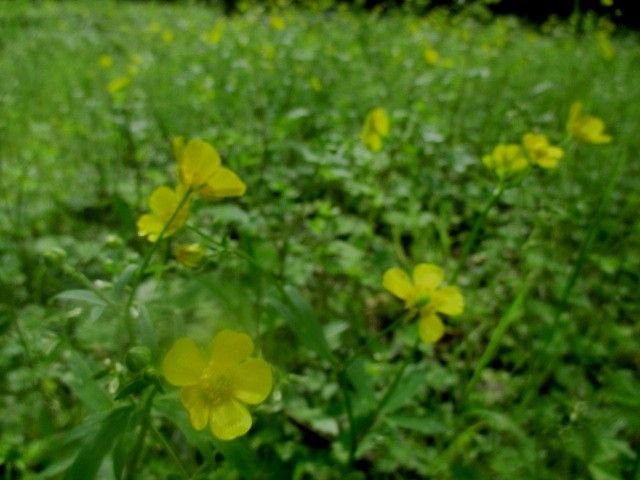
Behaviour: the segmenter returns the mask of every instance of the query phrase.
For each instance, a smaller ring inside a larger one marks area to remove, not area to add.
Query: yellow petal
[[[165,222],[160,218],[152,214],[145,214],[140,216],[137,222],[138,234],[141,236],[149,236],[150,241],[155,241]],[[152,237],[156,237],[153,240]]]
[[[188,186],[193,186],[197,187],[206,184],[220,166],[221,162],[220,158],[214,147],[207,143],[197,139],[192,139],[183,149],[180,161],[181,179]]]
[[[453,316],[461,314],[464,310],[464,299],[459,288],[455,286],[447,286],[437,290],[432,294],[430,306],[438,312]]]
[[[271,391],[272,385],[272,372],[271,367],[265,360],[258,358],[250,358],[233,369],[234,397],[245,403],[252,404],[258,404],[264,401]]]
[[[200,380],[203,372],[206,366],[206,362],[200,350],[193,340],[186,338],[182,338],[176,341],[164,358],[162,365],[162,372],[168,382],[177,386],[188,386],[197,384]]]
[[[162,186],[155,189],[151,194],[149,198],[149,206],[152,212],[162,219],[164,219],[163,224],[170,218],[177,207],[179,203],[179,199],[175,191],[166,186]]]
[[[444,278],[444,273],[441,268],[433,264],[422,263],[415,266],[413,273],[413,282],[417,288],[427,290],[434,290],[441,284]]]
[[[243,196],[247,188],[245,184],[231,169],[220,167],[208,181],[205,187],[200,190],[200,195],[206,199],[219,199],[227,197]]]
[[[177,161],[179,164],[181,159],[185,148],[185,142],[184,137],[180,136],[173,136],[171,142],[172,150]]]
[[[213,338],[210,358],[210,362],[215,365],[236,365],[248,358],[252,352],[254,347],[252,339],[247,335],[243,333],[230,330],[222,330]]]
[[[439,316],[432,312],[421,316],[418,323],[419,335],[423,342],[428,343],[435,343],[444,335],[444,326]]]
[[[383,287],[398,298],[405,300],[412,296],[415,290],[413,285],[406,272],[399,268],[391,268],[386,271],[383,276]]]
[[[189,415],[192,426],[197,430],[201,430],[205,428],[209,419],[209,408],[203,391],[197,386],[190,386],[182,389],[180,397],[182,403]]]
[[[231,400],[211,408],[210,413],[210,429],[214,436],[222,440],[231,440],[247,433],[251,427],[252,421],[249,411],[239,401]]]

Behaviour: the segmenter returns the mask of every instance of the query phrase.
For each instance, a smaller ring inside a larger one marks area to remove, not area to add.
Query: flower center
[[[226,402],[232,397],[233,389],[233,384],[231,378],[225,374],[219,374],[205,379],[203,383],[203,389],[207,402],[211,405],[219,405]]]

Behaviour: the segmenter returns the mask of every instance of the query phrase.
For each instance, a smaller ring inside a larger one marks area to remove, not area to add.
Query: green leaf
[[[405,406],[415,398],[419,394],[424,391],[426,387],[425,380],[425,370],[416,370],[405,375],[389,398],[380,412],[381,415],[392,413]]]
[[[89,441],[85,443],[71,466],[64,477],[65,480],[89,480],[95,478],[96,475],[104,458],[111,449],[114,443],[126,430],[131,415],[134,409],[133,406],[125,406],[113,410],[104,420],[97,434]]]
[[[67,364],[68,374],[64,375],[63,380],[75,394],[90,411],[101,411],[108,410],[112,404],[109,397],[100,386],[93,377],[93,373],[87,365],[87,360],[78,353],[74,351],[69,351],[69,360]]]
[[[274,308],[287,322],[302,345],[316,353],[320,357],[330,362],[334,363],[335,359],[331,351],[322,327],[311,307],[297,289],[291,286],[285,286],[283,293],[286,301],[282,302],[277,300],[271,299],[270,303]]]
[[[90,304],[98,306],[104,307],[108,304],[96,294],[89,290],[69,290],[60,293],[56,295],[56,298],[64,300],[71,300]]]
[[[394,426],[417,432],[424,435],[433,435],[445,433],[448,431],[448,427],[440,420],[433,418],[405,415],[391,415],[386,418],[388,423]]]

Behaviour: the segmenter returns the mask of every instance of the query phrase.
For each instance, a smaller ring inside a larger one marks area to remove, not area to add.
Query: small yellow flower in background
[[[271,27],[275,30],[284,30],[286,26],[285,20],[282,16],[273,14],[275,15],[270,15],[269,22]]]
[[[162,27],[160,23],[156,21],[152,21],[148,26],[148,30],[153,33],[158,33],[161,31]]]
[[[603,121],[598,117],[583,113],[583,106],[581,102],[576,102],[571,105],[567,126],[568,133],[573,137],[586,143],[601,144],[611,143],[612,136],[604,133],[605,125]]]
[[[104,54],[99,56],[98,63],[99,67],[103,69],[108,69],[112,67],[114,62],[112,56],[107,54]]]
[[[204,33],[202,38],[204,42],[209,44],[216,45],[220,42],[223,33],[225,28],[225,24],[221,21],[215,23],[212,29]]]
[[[439,340],[444,334],[444,326],[438,313],[453,316],[461,314],[464,309],[464,299],[458,287],[454,286],[442,286],[445,274],[441,268],[433,264],[422,263],[415,266],[411,279],[405,271],[399,268],[392,268],[386,271],[383,276],[383,287],[395,296],[405,301],[405,309],[417,311],[419,315],[418,328],[420,338],[426,343],[433,343]]]
[[[108,93],[112,94],[112,95],[122,91],[130,85],[131,81],[130,77],[126,76],[122,76],[124,77],[119,77],[110,81],[107,85],[106,89],[107,89]]]
[[[373,109],[367,114],[361,136],[363,142],[368,149],[374,152],[379,152],[382,148],[383,144],[382,139],[389,135],[390,127],[390,122],[386,112],[381,106]]]
[[[220,156],[213,146],[208,143],[198,139],[193,139],[186,143],[182,137],[175,137],[172,141],[172,147],[177,160],[180,181],[186,186],[195,189],[204,199],[220,199],[230,197],[242,196],[246,191],[246,184],[231,170],[222,166]]]
[[[174,252],[174,255],[177,261],[184,266],[192,268],[198,266],[201,262],[205,255],[204,250],[201,245],[197,243],[191,244],[182,244],[177,247]]]
[[[162,364],[162,373],[169,383],[182,388],[180,398],[183,405],[188,412],[192,426],[197,430],[203,430],[208,424],[213,436],[223,440],[231,440],[247,433],[253,423],[250,413],[244,404],[256,405],[263,402],[270,394],[272,387],[272,375],[271,366],[265,360],[250,356],[254,348],[253,342],[248,335],[230,330],[222,330],[213,339],[209,358],[206,359],[194,341],[188,338],[183,338],[176,341],[165,357]]]
[[[137,222],[138,232],[139,236],[147,236],[149,241],[153,242],[157,241],[161,231],[177,209],[180,203],[186,194],[186,190],[183,186],[179,186],[174,190],[166,186],[162,186],[155,189],[151,194],[148,202],[151,213],[142,215]],[[189,201],[186,201],[171,223],[166,229],[163,235],[165,238],[171,235],[181,228],[187,220],[189,213]]]
[[[530,161],[534,164],[546,169],[556,168],[559,162],[564,157],[564,150],[559,147],[551,145],[545,135],[536,133],[528,133],[523,136],[522,143],[529,156]]]
[[[174,36],[173,32],[170,30],[163,30],[161,34],[162,39],[165,44],[169,44],[173,42]]]
[[[598,31],[596,35],[597,40],[600,51],[604,59],[608,61],[612,60],[615,56],[615,52],[611,43],[609,34],[605,31]]]
[[[604,6],[608,7],[612,7],[614,5],[614,1],[612,0],[601,0],[601,4]]]
[[[316,75],[309,80],[309,83],[311,87],[314,91],[319,92],[322,90],[323,86],[321,80]]]
[[[496,173],[501,178],[517,173],[527,168],[529,163],[520,145],[514,144],[498,144],[493,150],[491,154],[483,156],[482,161],[485,166]]]
[[[434,66],[438,64],[440,60],[440,56],[438,52],[434,49],[429,47],[425,49],[424,54],[425,61],[430,65]]]

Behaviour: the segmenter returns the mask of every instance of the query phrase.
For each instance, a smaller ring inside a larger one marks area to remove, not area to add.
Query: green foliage
[[[0,232],[0,472],[7,478],[183,478],[206,479],[515,478],[600,480],[637,478],[640,471],[640,332],[637,320],[640,313],[640,176],[637,123],[640,116],[639,39],[589,15],[581,18],[583,33],[577,37],[573,25],[551,21],[536,30],[510,17],[492,17],[478,4],[453,15],[438,8],[425,17],[331,8],[252,7],[228,18],[213,7],[178,2],[168,5],[103,2],[3,2],[0,11]],[[161,375],[163,357],[177,338],[190,337],[203,347],[222,329],[244,331],[254,339],[257,355],[273,365],[274,387],[267,401],[251,408],[252,426],[247,435],[227,443],[193,427],[175,389]],[[135,231],[153,188],[175,182],[177,168],[170,140],[175,135],[208,140],[248,186],[245,196],[218,202],[194,202],[187,226],[153,247]],[[438,263],[465,295],[465,313],[445,320],[446,334],[436,345],[416,344],[417,324],[381,286],[382,272],[395,265],[408,269],[420,262]],[[566,151],[557,169],[532,168],[501,184],[480,160],[499,143],[519,143],[526,132],[541,132]],[[605,122],[612,144],[591,145],[569,140],[565,124],[571,103],[577,100]],[[369,151],[360,139],[365,116],[375,107],[385,108],[391,127],[379,152]],[[205,258],[188,268],[173,256],[179,243],[201,244]],[[428,48],[438,52],[438,61],[424,59]]]

